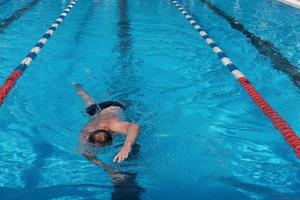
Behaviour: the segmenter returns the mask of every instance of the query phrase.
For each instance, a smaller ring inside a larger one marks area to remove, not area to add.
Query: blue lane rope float
[[[285,120],[271,107],[250,82],[232,62],[222,50],[209,36],[206,32],[193,18],[176,0],[171,1],[183,15],[200,35],[205,41],[212,49],[214,53],[218,55],[219,58],[223,64],[239,82],[245,90],[255,103],[262,111],[271,121],[276,129],[282,134],[284,138],[292,148],[295,152],[298,158],[300,159],[300,139],[297,135],[291,128]]]
[[[9,93],[20,77],[25,71],[31,63],[34,58],[36,58],[36,57],[51,37],[57,28],[65,18],[72,9],[75,4],[76,4],[77,0],[71,0],[70,2],[63,11],[60,15],[40,39],[38,42],[31,50],[23,60],[18,66],[8,77],[4,83],[0,88],[0,105],[1,107],[3,103]]]

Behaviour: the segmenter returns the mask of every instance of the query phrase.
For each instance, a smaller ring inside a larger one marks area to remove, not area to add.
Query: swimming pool
[[[300,199],[300,176],[299,161],[292,150],[271,123],[255,105],[196,32],[170,1],[114,0],[79,1],[40,54],[26,71],[1,107],[0,118],[0,173],[0,189],[1,199],[36,199],[125,199],[167,199]],[[240,0],[188,1],[179,1],[222,48],[265,98],[286,120],[296,132],[300,133],[299,112],[300,89],[297,84],[297,76],[291,76],[286,68],[299,71],[300,11],[275,1]],[[87,120],[82,103],[71,85],[72,81],[80,82],[98,100],[119,100],[130,104],[127,112],[131,120],[142,124],[142,133],[138,143],[140,144],[132,158],[121,164],[113,164],[112,159],[122,143],[122,138],[118,138],[112,146],[100,152],[99,157],[110,166],[123,172],[112,177],[87,161],[78,153],[79,133]],[[10,21],[0,34],[0,78],[1,84],[23,58],[69,2],[39,0],[16,19]],[[33,2],[29,0],[18,1],[0,0],[1,20],[9,18],[17,10]],[[229,21],[233,18],[243,24],[244,29],[235,28]]]

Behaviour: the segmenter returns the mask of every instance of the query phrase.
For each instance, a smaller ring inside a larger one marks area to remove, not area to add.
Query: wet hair
[[[89,143],[99,146],[105,146],[109,145],[112,141],[112,136],[108,131],[102,130],[98,130],[94,131],[89,134],[88,141]],[[99,136],[101,141],[97,140],[96,137],[97,136]]]

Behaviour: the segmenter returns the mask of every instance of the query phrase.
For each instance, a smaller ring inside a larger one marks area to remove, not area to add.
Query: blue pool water
[[[79,0],[73,9],[9,95],[0,112],[0,199],[108,199],[232,199],[236,200],[245,199],[269,200],[274,199],[300,199],[300,163],[292,150],[268,120],[251,100],[198,34],[170,1],[151,0]],[[293,78],[277,67],[293,67],[293,71],[300,71],[300,11],[275,1],[267,0],[213,0],[213,6],[239,21],[245,30],[235,30],[224,17],[202,0],[184,0],[179,1],[222,48],[267,100],[287,121],[296,132],[300,134],[300,89]],[[112,176],[85,160],[77,151],[80,131],[87,121],[83,105],[70,83],[74,81],[80,82],[97,100],[117,100],[130,104],[127,113],[131,120],[142,125],[142,132],[132,157],[121,164],[112,164],[112,158],[120,148],[123,138],[117,138],[111,147],[101,150],[98,157],[110,166],[121,172]],[[0,78],[1,84],[38,40],[69,2],[62,0],[39,0],[15,20],[6,20],[7,26],[0,31]],[[33,0],[0,0],[0,24],[14,14],[16,10],[30,4]],[[281,59],[287,59],[286,63],[275,62],[277,53],[266,54],[270,48],[269,43],[280,52]],[[245,31],[252,33],[250,39]]]

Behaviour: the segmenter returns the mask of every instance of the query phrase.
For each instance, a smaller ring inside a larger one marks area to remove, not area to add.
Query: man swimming
[[[125,107],[121,103],[112,101],[108,101],[100,103],[96,103],[78,83],[72,83],[76,89],[78,94],[84,101],[86,105],[86,111],[90,118],[89,122],[84,128],[81,133],[80,137],[81,141],[85,146],[88,145],[94,147],[101,147],[109,145],[112,142],[114,133],[118,133],[125,134],[126,138],[124,143],[120,151],[114,156],[113,162],[117,162],[119,163],[126,159],[129,155],[132,149],[132,147],[140,133],[140,126],[136,124],[120,120],[120,115],[124,111]],[[82,155],[95,164],[103,167],[103,161],[97,160],[96,155],[85,149],[80,149]]]

